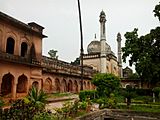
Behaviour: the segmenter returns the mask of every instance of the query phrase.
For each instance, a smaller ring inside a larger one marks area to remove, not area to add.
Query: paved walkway
[[[52,110],[50,111],[55,112],[55,110],[53,109],[58,108],[62,108],[64,103],[67,101],[69,101],[74,102],[77,98],[78,100],[78,95],[72,95],[70,96],[66,96],[58,98],[48,98],[48,102],[50,102],[46,105],[46,109],[48,110]]]

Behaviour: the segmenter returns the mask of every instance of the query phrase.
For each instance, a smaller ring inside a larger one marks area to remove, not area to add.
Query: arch
[[[52,91],[52,80],[49,78],[47,78],[44,83],[44,84],[43,88],[46,93],[51,93]]]
[[[67,83],[65,79],[63,79],[62,84],[62,92],[67,92]]]
[[[75,87],[74,92],[77,93],[78,93],[78,84],[76,80],[74,82],[74,89]]]
[[[12,90],[13,92],[12,88],[13,89],[14,77],[12,74],[8,73],[9,74],[5,74],[2,79],[1,90],[1,95],[3,96],[7,95],[12,94]]]
[[[15,40],[13,38],[9,37],[10,38],[7,38],[6,51],[6,53],[13,54],[14,54],[14,52]]]
[[[28,54],[27,53],[28,46],[26,42],[22,42],[21,47],[21,56],[24,57]]]
[[[30,55],[31,59],[36,59],[36,53],[34,44],[32,43],[30,50]]]
[[[60,92],[60,83],[59,79],[56,79],[55,82],[55,86],[56,92]]]
[[[90,82],[88,80],[87,85],[87,89],[90,90]]]
[[[24,74],[20,76],[19,75],[18,80],[17,89],[17,93],[27,93],[27,91],[28,79]]]
[[[73,90],[73,84],[71,80],[69,80],[68,85],[68,92],[72,92]]]
[[[35,81],[32,83],[32,87],[36,87],[34,88],[38,89],[39,83],[36,81]]]
[[[84,80],[83,84],[83,88],[85,91],[86,87],[86,82]]]

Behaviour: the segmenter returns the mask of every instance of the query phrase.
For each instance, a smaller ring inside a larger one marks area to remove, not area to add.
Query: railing
[[[69,63],[55,59],[50,58],[45,56],[43,56],[42,59],[42,66],[44,69],[44,70],[52,72],[58,72],[68,74],[74,75],[78,75],[78,77],[81,73],[81,68],[80,66],[76,66],[72,65]],[[84,76],[89,76],[87,77],[91,76],[90,77],[94,75],[92,74],[94,74],[98,71],[92,70],[94,69],[84,68],[83,70]]]
[[[14,62],[22,64],[34,65],[38,66],[36,65],[40,66],[42,64],[40,62],[34,59],[28,58],[29,57],[24,57],[16,55],[10,54],[3,52],[0,51],[0,59],[5,61]]]
[[[0,51],[0,59],[6,61],[22,64],[32,65],[40,67],[42,67],[44,71],[51,72],[63,73],[64,74],[80,76],[81,74],[81,67],[79,66],[71,65],[71,64],[60,60],[54,59],[44,56],[42,58],[41,62],[34,59],[29,58],[16,55],[5,53]],[[97,71],[94,70],[89,68],[84,68],[83,71],[83,75],[87,77],[92,77]]]

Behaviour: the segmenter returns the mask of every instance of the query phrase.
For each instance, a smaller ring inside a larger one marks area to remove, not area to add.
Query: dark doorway
[[[17,89],[17,93],[27,93],[27,77],[25,75],[21,75],[18,79]]]
[[[27,43],[23,42],[22,41],[21,48],[21,56],[24,57],[26,56],[27,52],[27,47],[28,49]]]
[[[7,40],[6,51],[6,53],[13,54],[14,54],[14,48],[15,42],[13,38],[9,37]]]
[[[13,83],[14,79],[13,75],[9,74],[7,74],[3,76],[2,81],[1,88],[1,92],[2,96],[4,96],[12,93]]]

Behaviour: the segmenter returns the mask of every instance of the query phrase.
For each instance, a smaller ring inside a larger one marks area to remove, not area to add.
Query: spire
[[[96,39],[96,33],[94,38]]]
[[[99,20],[100,24],[100,35],[101,39],[100,37],[101,41],[102,39],[106,39],[105,27],[106,17],[105,12],[102,10],[99,17],[101,18]]]
[[[99,17],[100,17],[99,21],[100,23],[100,43],[101,51],[100,58],[101,56],[100,61],[100,72],[102,73],[106,73],[107,72],[106,65],[107,67],[106,60],[106,35],[105,28],[106,16],[104,11],[102,10]]]
[[[119,32],[117,35],[117,41],[118,47],[117,45],[118,49],[118,60],[119,72],[119,76],[122,77],[123,77],[122,72],[122,62],[121,49],[121,43],[122,39],[121,38],[121,34]]]

